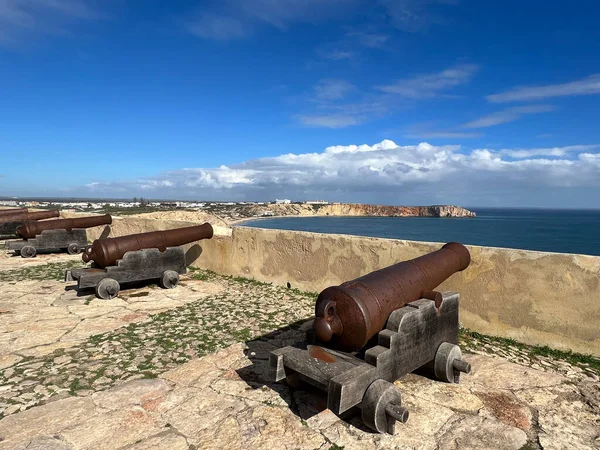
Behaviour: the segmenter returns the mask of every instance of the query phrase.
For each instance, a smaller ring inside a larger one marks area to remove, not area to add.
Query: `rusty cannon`
[[[157,279],[160,286],[167,289],[173,288],[179,283],[179,275],[186,272],[185,252],[182,245],[213,237],[213,227],[209,222],[201,225],[168,230],[135,234],[113,238],[98,239],[91,245],[87,247],[82,256],[83,262],[90,263],[92,267],[65,271],[65,281],[78,281],[78,289],[95,288],[96,294],[99,298],[108,299],[116,297],[121,289],[121,284],[142,281]]]
[[[4,209],[0,210],[0,217],[7,215],[12,215],[16,213],[26,213],[28,212],[28,208],[13,208],[9,209]]]
[[[440,292],[435,290],[440,284],[457,272],[465,270],[470,264],[470,254],[465,246],[451,241],[438,250],[408,261],[404,261],[323,290],[316,300],[314,317],[304,345],[286,347],[271,352],[269,364],[270,375],[275,382],[285,380],[295,386],[300,382],[307,382],[327,393],[327,407],[338,415],[353,409],[360,410],[363,422],[376,432],[393,434],[397,422],[405,423],[409,416],[408,410],[402,406],[400,391],[393,383],[404,375],[416,371],[428,374],[443,382],[459,383],[461,373],[470,373],[470,364],[463,360],[458,341],[458,316],[459,294],[455,292]]]
[[[52,218],[59,217],[60,213],[61,212],[57,209],[53,210],[49,210],[31,212],[25,211],[20,211],[9,213],[2,214],[0,217],[0,222],[10,222],[30,220],[40,220]]]
[[[0,215],[0,236],[15,236],[17,227],[22,225],[24,221],[34,221],[59,217],[60,213],[56,208],[55,210],[48,210],[31,212],[25,211],[13,210],[13,212]]]
[[[25,239],[7,241],[5,245],[7,249],[20,253],[22,257],[34,257],[40,251],[57,251],[65,250],[71,255],[79,253],[85,249],[87,245],[87,236],[86,229],[103,225],[108,225],[112,223],[112,218],[108,213],[106,215],[54,220],[36,221],[25,220],[16,230],[16,234]]]

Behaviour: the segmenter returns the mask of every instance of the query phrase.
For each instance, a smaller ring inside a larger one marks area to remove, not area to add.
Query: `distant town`
[[[273,211],[269,207],[275,205],[296,205],[317,208],[321,206],[339,204],[335,202],[330,202],[323,200],[293,201],[289,199],[275,199],[271,201],[259,202],[253,202],[185,201],[151,200],[143,198],[135,198],[131,200],[99,199],[66,199],[50,198],[46,199],[10,198],[2,198],[0,202],[0,207],[23,207],[45,209],[58,209],[79,212],[105,212],[117,215],[128,215],[160,211],[171,211],[175,210],[190,211],[203,211],[231,221],[255,217],[267,217],[279,215],[277,211]]]

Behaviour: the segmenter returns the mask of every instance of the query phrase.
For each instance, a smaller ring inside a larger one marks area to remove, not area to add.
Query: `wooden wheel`
[[[20,253],[23,258],[31,258],[35,256],[36,254],[36,248],[30,245],[25,245],[25,246],[21,248]]]
[[[434,365],[434,372],[436,377],[441,381],[453,383],[458,383],[460,379],[460,373],[470,373],[471,369],[471,365],[465,361],[462,360],[462,354],[459,346],[444,341],[438,348],[435,356]]]
[[[98,282],[95,289],[97,297],[104,299],[110,299],[115,298],[118,294],[120,289],[120,285],[116,280],[109,278],[104,278]]]
[[[179,280],[179,275],[176,271],[170,270],[166,270],[162,275],[159,281],[160,286],[165,289],[172,289],[178,284]]]
[[[408,410],[401,406],[401,397],[400,392],[397,386],[382,379],[377,379],[369,386],[364,395],[361,408],[362,412],[362,419],[365,425],[374,430],[380,433],[394,434],[396,422],[406,423],[409,416]]]
[[[67,250],[68,254],[72,255],[80,253],[80,248],[76,243],[72,243],[68,245]]]

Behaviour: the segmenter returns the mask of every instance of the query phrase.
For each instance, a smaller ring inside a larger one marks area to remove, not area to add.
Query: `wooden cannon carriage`
[[[213,235],[213,229],[209,222],[201,225],[170,230],[136,234],[114,238],[98,239],[92,245],[87,247],[82,256],[84,262],[93,262],[90,268],[73,269],[65,271],[65,281],[77,281],[77,289],[94,288],[97,297],[103,299],[110,299],[117,296],[123,284],[149,280],[157,280],[160,286],[167,289],[175,287],[179,281],[179,275],[186,272],[185,252],[182,245],[203,239],[210,239]]]
[[[420,368],[429,370],[442,382],[459,383],[460,373],[469,373],[472,367],[462,359],[458,341],[458,320],[459,294],[455,292],[437,292],[433,290],[453,273],[466,269],[471,261],[468,250],[459,243],[448,243],[439,250],[412,260],[399,263],[322,291],[316,301],[313,325],[307,334],[306,343],[298,347],[289,346],[271,352],[269,364],[270,377],[275,381],[288,380],[292,385],[301,380],[326,392],[328,408],[339,415],[356,408],[360,409],[363,423],[377,432],[393,434],[398,421],[405,423],[410,413],[402,405],[400,391],[393,383],[401,377]]]
[[[113,219],[109,214],[104,215],[76,218],[39,221],[25,220],[16,228],[16,234],[24,238],[5,242],[6,249],[20,253],[23,258],[33,257],[40,251],[49,252],[66,250],[70,254],[81,253],[88,245],[86,229],[96,226],[111,224]]]

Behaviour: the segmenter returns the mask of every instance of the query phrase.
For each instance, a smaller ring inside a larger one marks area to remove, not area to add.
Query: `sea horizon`
[[[478,215],[470,218],[407,216],[403,217],[341,216],[285,216],[252,219],[240,222],[235,225],[261,228],[280,229],[395,239],[425,242],[445,242],[456,241],[468,245],[569,254],[600,256],[600,237],[597,232],[600,228],[600,211],[588,209],[510,208],[489,207],[469,209]]]

